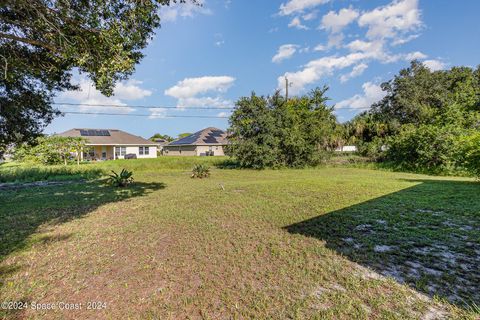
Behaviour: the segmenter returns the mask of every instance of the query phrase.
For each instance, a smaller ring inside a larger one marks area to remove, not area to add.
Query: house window
[[[125,156],[126,154],[126,147],[115,147],[115,155],[116,157]]]
[[[149,147],[139,147],[139,155],[149,155]]]

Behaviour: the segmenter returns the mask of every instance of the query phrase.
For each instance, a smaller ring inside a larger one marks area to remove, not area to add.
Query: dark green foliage
[[[200,179],[204,178],[208,178],[210,175],[210,169],[208,165],[204,164],[195,164],[192,170],[191,178],[200,178]]]
[[[465,168],[479,179],[480,179],[480,132],[477,132],[471,135],[462,137],[460,140],[460,152],[459,157],[460,161],[464,168]]]
[[[144,1],[128,0],[111,1],[103,0],[80,1],[18,0],[3,0],[0,9],[0,151],[11,143],[32,142],[41,132],[60,112],[52,107],[51,103],[55,93],[76,88],[71,82],[72,72],[75,68],[82,73],[87,73],[97,89],[107,96],[112,94],[116,82],[125,79],[133,73],[135,66],[143,57],[142,51],[146,46],[160,22],[158,11],[162,5],[168,5],[172,2],[185,2],[185,0],[148,0]]]
[[[161,139],[165,140],[169,142],[174,140],[175,139],[168,135],[163,135],[159,133],[154,134],[152,137],[148,138],[152,141],[155,141],[157,139]]]
[[[125,187],[132,183],[133,183],[134,179],[133,178],[133,172],[125,169],[122,169],[119,175],[115,171],[111,170],[112,174],[109,175],[108,182],[109,183],[117,187]]]
[[[465,164],[462,147],[465,143],[462,137],[471,135],[480,130],[480,67],[475,70],[467,67],[454,67],[449,70],[432,72],[420,63],[415,61],[408,68],[404,69],[392,80],[381,85],[387,95],[380,101],[374,104],[371,110],[358,116],[344,126],[348,139],[358,145],[360,154],[379,160],[387,160],[400,168],[422,172],[443,173],[450,173],[456,170],[467,170],[476,175],[474,167]],[[388,151],[382,151],[383,144]]]
[[[192,134],[193,133],[184,132],[186,133],[181,133],[178,135],[178,139],[180,139],[188,136]]]
[[[417,127],[413,125],[404,125],[399,133],[388,141],[388,149],[386,152],[386,159],[400,165],[402,168],[419,172],[436,173],[447,173],[452,172],[456,165],[456,153],[459,148],[459,140],[462,133],[455,128],[430,125],[421,125]]]
[[[300,167],[308,165],[316,165],[326,158],[329,152],[337,146],[341,138],[341,134],[331,107],[326,106],[327,99],[325,95],[328,88],[321,89],[317,88],[307,95],[286,100],[277,93],[270,97],[257,96],[254,92],[250,97],[244,97],[237,101],[235,110],[230,119],[229,140],[232,144],[226,149],[228,153],[237,159],[241,167],[247,167],[259,169],[268,167],[272,168],[284,166],[293,167]]]

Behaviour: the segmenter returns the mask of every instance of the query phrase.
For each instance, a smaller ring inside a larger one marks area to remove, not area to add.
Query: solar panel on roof
[[[219,137],[223,135],[224,133],[223,131],[219,130],[214,130],[209,134],[215,137]]]
[[[208,136],[206,137],[202,140],[206,143],[218,143],[216,138],[211,136]]]
[[[107,130],[80,130],[80,135],[83,136],[110,136],[110,132]]]

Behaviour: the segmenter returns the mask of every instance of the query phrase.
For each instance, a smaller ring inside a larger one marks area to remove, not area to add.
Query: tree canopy
[[[56,93],[77,88],[72,82],[72,71],[77,70],[81,73],[86,73],[99,91],[108,96],[112,94],[116,82],[127,78],[134,70],[135,66],[143,57],[142,49],[146,47],[160,21],[158,14],[160,7],[175,2],[184,2],[188,0],[119,0],[115,1],[103,0],[74,0],[62,1],[40,0],[3,0],[0,11],[0,149],[11,143],[33,140],[60,112],[51,106],[52,100]]]
[[[154,141],[157,139],[162,139],[168,142],[173,141],[174,139],[174,138],[170,136],[165,134],[165,135],[159,133],[155,133],[154,135],[149,138],[149,140]]]
[[[269,97],[258,96],[254,93],[249,97],[240,98],[236,103],[236,107],[230,119],[229,138],[231,144],[228,148],[228,153],[236,157],[242,167],[260,168],[285,166],[296,167],[318,164],[325,156],[327,152],[335,148],[338,144],[337,135],[340,131],[331,107],[327,106],[328,99],[325,95],[328,87],[314,89],[310,94],[285,100],[278,92],[274,95]]]
[[[413,61],[409,67],[401,70],[393,79],[381,85],[387,95],[380,101],[372,105],[372,109],[361,114],[345,125],[349,140],[355,142],[359,147],[360,151],[366,155],[385,159],[410,170],[440,173],[450,171],[455,168],[467,167],[464,154],[479,155],[471,141],[476,141],[480,127],[480,68],[454,67],[449,70],[432,71],[417,61]],[[464,145],[468,145],[472,148],[464,151]],[[479,163],[471,158],[468,163]]]

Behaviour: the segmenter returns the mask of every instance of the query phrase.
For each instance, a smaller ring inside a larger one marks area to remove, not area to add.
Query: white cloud
[[[123,101],[126,100],[131,101],[141,99],[151,95],[152,91],[139,87],[143,82],[133,79],[126,81],[117,83],[113,96],[109,97],[105,96],[99,91],[95,87],[92,81],[84,77],[80,77],[78,85],[80,90],[63,92],[58,95],[61,100],[72,100],[77,103],[86,105],[75,107],[75,111],[88,112],[104,112],[127,113],[133,112],[136,109],[129,107],[120,107],[128,105]],[[86,106],[88,105],[103,105],[101,106]],[[117,106],[107,106],[109,105],[119,105]]]
[[[359,76],[368,68],[368,65],[364,63],[360,63],[360,64],[354,66],[351,72],[347,74],[342,75],[340,78],[340,80],[342,83],[346,82],[352,78]]]
[[[184,109],[190,107],[205,107],[218,108],[231,107],[233,106],[233,102],[222,97],[223,92],[224,93],[233,85],[235,78],[227,76],[203,76],[205,77],[191,78],[187,78],[179,82],[174,86],[166,90],[165,89],[165,94],[177,99],[177,108]]]
[[[326,46],[321,44],[317,44],[319,45],[315,46],[313,50],[316,51],[325,51],[329,48]]]
[[[150,113],[151,113],[149,117],[150,119],[154,119],[165,118],[167,110],[164,108],[149,108]]]
[[[306,21],[309,21],[315,19],[317,17],[318,11],[313,11],[311,12],[306,14],[302,16],[302,19]]]
[[[367,37],[371,39],[380,38],[396,38],[399,33],[403,34],[407,32],[416,30],[421,26],[420,11],[418,8],[418,0],[394,0],[393,2],[387,5],[376,8],[371,11],[363,13],[358,20],[359,26],[368,28]]]
[[[361,52],[357,53],[351,53],[345,56],[331,56],[323,57],[319,59],[311,61],[304,66],[303,70],[295,72],[288,72],[278,78],[278,87],[280,90],[283,86],[284,78],[286,76],[292,84],[291,91],[293,95],[302,91],[306,85],[313,83],[317,81],[324,76],[330,75],[333,71],[343,69],[354,65],[368,58],[368,54]]]
[[[419,34],[414,34],[407,36],[403,38],[400,38],[394,39],[393,43],[392,41],[392,46],[396,46],[404,44],[409,42],[419,37],[421,35]]]
[[[219,117],[229,117],[231,113],[229,112],[220,112],[216,115]]]
[[[421,52],[417,51],[416,51],[404,55],[404,59],[407,61],[418,60],[424,59],[428,57],[427,55]]]
[[[309,28],[307,26],[303,25],[299,17],[294,17],[288,25],[288,27],[293,27],[299,29],[308,30]]]
[[[272,58],[272,62],[277,63],[279,63],[284,60],[287,59],[291,58],[296,52],[298,47],[298,45],[290,44],[287,44],[280,46],[277,52]]]
[[[358,94],[348,99],[342,101],[336,104],[335,107],[336,109],[349,108],[364,110],[369,109],[373,103],[380,101],[386,94],[379,85],[374,84],[370,82],[367,82],[362,85],[363,90],[363,94]]]
[[[321,28],[329,31],[333,33],[337,33],[342,31],[346,26],[353,22],[358,18],[359,14],[357,10],[350,8],[343,8],[337,13],[331,11],[323,16],[321,23]]]
[[[331,11],[324,15],[321,21],[319,28],[325,30],[326,30],[330,33],[328,39],[328,47],[341,47],[344,36],[341,31],[347,26],[358,18],[359,14],[357,10],[350,8],[342,8],[338,13]]]
[[[432,59],[430,60],[426,60],[422,63],[432,71],[444,70],[446,68],[446,64],[443,62],[439,60]]]
[[[368,58],[378,60],[385,63],[397,61],[400,57],[399,55],[392,55],[386,51],[385,46],[384,40],[380,39],[369,41],[365,41],[357,39],[353,41],[345,46],[352,52],[361,52],[365,54]]]
[[[191,2],[181,3],[172,3],[168,6],[162,6],[159,13],[162,22],[174,22],[180,17],[185,18],[189,17],[193,17],[198,14],[211,15],[212,11],[206,7],[206,2],[201,0],[197,2],[201,5],[197,5]]]
[[[296,13],[305,11],[306,9],[310,9],[319,5],[329,2],[329,0],[290,0],[286,3],[282,3],[280,7],[280,15],[290,15]]]
[[[330,11],[322,17],[319,29],[324,30],[328,33],[328,42],[317,45],[312,50],[322,52],[335,49],[347,49],[351,53],[343,54],[335,54],[310,61],[295,72],[288,72],[278,78],[278,88],[282,89],[285,75],[292,83],[291,94],[298,94],[308,85],[314,84],[323,78],[332,75],[336,72],[344,71],[339,77],[340,81],[344,82],[363,73],[367,68],[371,61],[377,61],[383,63],[389,63],[412,58],[423,60],[428,57],[420,52],[402,53],[393,51],[393,47],[403,44],[418,37],[418,31],[422,28],[421,13],[417,0],[392,0],[389,4],[366,11],[360,11],[351,7],[344,8],[337,11]],[[302,18],[312,13],[313,8],[329,1],[299,0],[292,0],[284,3],[280,8],[280,15],[291,15],[298,19],[298,23],[302,25]],[[349,25],[356,22],[364,32],[357,34],[348,35],[349,43],[344,44],[347,35],[343,33]],[[441,61],[433,60],[427,63],[434,69],[442,68]],[[345,72],[348,67],[350,72]]]
[[[208,91],[224,92],[234,84],[235,78],[228,76],[206,76],[202,77],[192,78],[187,78],[179,82],[174,86],[166,90],[165,89],[165,94],[178,99],[183,98],[190,98],[203,93],[210,92]]]

